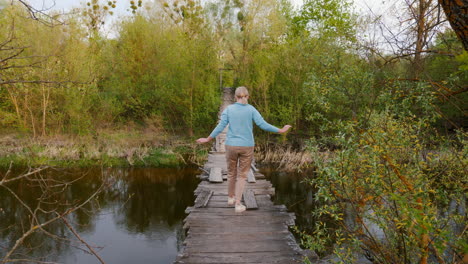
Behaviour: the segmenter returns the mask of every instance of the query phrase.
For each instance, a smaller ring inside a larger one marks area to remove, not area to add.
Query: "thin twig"
[[[61,218],[64,223],[68,228],[75,236],[80,242],[86,245],[86,246],[97,259],[103,264],[105,264],[104,260],[100,257],[90,245],[79,236],[79,235],[74,229],[68,222],[65,217],[62,216]]]
[[[5,176],[0,182],[0,186],[5,184],[9,182],[15,181],[20,179],[25,178],[31,175],[35,174],[48,168],[48,166],[44,166],[46,167],[41,167],[27,173],[10,179],[6,179],[6,174]]]

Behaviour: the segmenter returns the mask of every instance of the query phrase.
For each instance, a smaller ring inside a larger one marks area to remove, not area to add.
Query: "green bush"
[[[314,212],[317,222],[314,234],[305,235],[306,246],[323,252],[335,241],[334,252],[344,263],[356,256],[350,253],[363,250],[378,263],[416,263],[428,258],[459,259],[466,250],[462,242],[467,240],[466,225],[466,214],[449,207],[454,205],[465,206],[467,177],[465,169],[468,162],[466,142],[462,142],[463,148],[457,148],[453,145],[448,149],[432,144],[432,140],[426,137],[428,128],[427,121],[408,116],[398,116],[386,110],[377,114],[372,114],[365,129],[354,122],[349,122],[347,126],[336,138],[342,148],[326,156],[315,143],[311,144],[317,168],[317,177],[309,181],[316,189],[315,199],[321,206]],[[462,227],[461,231],[455,231],[454,225]],[[460,132],[460,136],[466,137],[465,133]],[[439,143],[444,140],[438,137]]]

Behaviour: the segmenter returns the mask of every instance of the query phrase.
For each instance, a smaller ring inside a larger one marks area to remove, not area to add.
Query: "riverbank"
[[[113,167],[183,167],[192,165],[199,166],[205,161],[212,146],[211,144],[196,144],[194,140],[188,137],[170,136],[164,133],[151,133],[139,130],[114,130],[112,131],[101,131],[93,135],[62,135],[34,138],[27,134],[14,131],[0,133],[0,168],[5,168],[11,166],[27,166],[34,167],[46,165],[60,167],[90,167],[94,166]],[[259,143],[256,147],[255,154],[256,161],[261,163],[270,164],[283,171],[293,171],[305,169],[312,163],[311,155],[307,150],[295,149],[288,145]]]
[[[194,140],[179,138],[172,138],[162,134],[147,133],[140,131],[121,131],[103,131],[95,135],[75,136],[62,135],[32,139],[29,135],[18,133],[6,133],[0,134],[0,167],[9,167],[11,163],[15,166],[29,166],[33,167],[45,165],[61,167],[88,167],[93,166],[116,167],[181,167],[193,164],[200,164],[206,157],[210,146],[201,146],[191,142]]]

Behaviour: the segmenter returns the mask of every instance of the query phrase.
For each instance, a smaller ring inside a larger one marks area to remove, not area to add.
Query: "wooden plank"
[[[200,244],[193,245],[189,244],[184,251],[190,254],[191,253],[229,253],[244,252],[242,253],[251,252],[265,252],[286,251],[291,250],[291,246],[283,242],[285,240],[267,240],[261,241],[264,243],[259,243],[255,241],[225,241],[225,243],[214,242],[207,240],[209,241],[199,241]]]
[[[242,232],[247,229],[256,231],[254,230],[258,229],[264,231],[287,230],[289,218],[277,219],[273,219],[267,220],[264,218],[258,218],[249,222],[243,221],[236,221],[230,220],[227,224],[225,220],[220,220],[224,222],[202,222],[194,220],[190,221],[189,219],[184,225],[184,230],[190,227],[191,231],[196,231],[196,228],[206,228],[206,230],[210,230],[213,232],[220,232],[220,231],[233,233]],[[243,225],[248,225],[248,227],[242,226]],[[238,225],[239,227],[233,225]]]
[[[251,168],[253,171],[254,172],[258,172],[259,171],[254,164],[254,162],[252,162],[251,167]]]
[[[246,186],[247,188],[252,187],[256,187],[260,186],[265,187],[272,187],[272,183],[264,180],[258,180],[254,183],[247,183]],[[227,182],[225,182],[218,184],[211,184],[210,182],[204,181],[199,184],[199,186],[203,186],[203,187],[207,186],[214,187],[218,187],[222,186],[226,187],[228,186]]]
[[[282,218],[271,219],[267,221],[263,218],[252,218],[248,221],[231,221],[227,224],[223,223],[224,222],[217,223],[203,222],[199,219],[190,219],[185,222],[184,227],[190,227],[211,228],[213,232],[219,229],[225,229],[233,232],[231,233],[236,233],[237,230],[242,231],[244,228],[234,228],[230,226],[230,224],[243,225],[247,225],[251,228],[256,227],[260,227],[263,225],[270,225],[270,227],[276,227],[281,228],[278,230],[288,230],[286,227],[291,220],[289,217],[284,217]],[[205,221],[225,221],[225,219],[218,220],[218,218],[210,219],[212,218],[200,218]],[[268,231],[276,231],[270,229]]]
[[[200,191],[195,201],[195,205],[194,206],[195,208],[199,208],[206,207],[208,203],[214,192],[210,190],[206,189],[204,189]]]
[[[216,244],[221,245],[227,245],[236,243],[243,244],[241,243],[251,244],[255,243],[256,244],[266,244],[275,243],[280,244],[278,243],[284,244],[283,242],[288,239],[292,239],[282,236],[267,238],[260,237],[254,238],[245,238],[247,239],[238,238],[234,239],[227,237],[223,239],[204,239],[193,239],[184,245],[190,247],[202,247],[206,246],[211,247],[210,245]],[[224,249],[222,252],[226,252]],[[246,249],[244,252],[248,252]]]
[[[290,213],[285,211],[279,211],[275,208],[272,207],[268,208],[260,208],[254,211],[247,211],[242,214],[238,214],[234,213],[233,207],[229,208],[194,208],[190,211],[190,215],[187,216],[186,219],[193,217],[198,218],[208,218],[212,217],[217,218],[215,217],[235,219],[238,217],[242,219],[243,218],[248,219],[251,217],[265,217],[266,219],[274,217],[292,217],[294,220],[294,213]]]
[[[260,205],[268,206],[273,205],[273,201],[271,201],[271,196],[267,195],[256,195],[255,198],[257,202],[258,207],[262,206]],[[213,195],[210,200],[210,204],[212,202],[222,202],[226,203],[227,199],[227,196],[219,195]]]
[[[256,181],[256,179],[254,173],[252,169],[250,169],[248,173],[248,176],[247,181],[250,183],[255,183]]]
[[[300,255],[288,252],[252,252],[230,253],[225,252],[221,254],[199,253],[192,253],[189,258],[183,256],[178,259],[176,263],[189,263],[193,264],[204,263],[220,263],[255,263],[259,264],[266,263],[280,263],[284,264],[297,263],[302,263],[302,258]]]
[[[187,213],[198,212],[196,213],[213,214],[225,215],[227,216],[236,215],[236,213],[230,208],[199,208],[189,207],[184,211]],[[248,215],[252,214],[254,215],[262,213],[268,214],[276,212],[279,213],[287,212],[287,210],[285,207],[284,209],[277,205],[273,205],[275,206],[265,207],[259,207],[259,209],[254,211],[246,211],[241,215]]]
[[[279,222],[280,220],[284,222],[289,221],[289,219],[294,219],[294,214],[287,212],[267,212],[269,211],[263,212],[259,211],[258,213],[249,213],[248,215],[238,214],[231,217],[230,221],[234,222],[251,221],[258,221],[263,219],[268,222],[271,221]],[[214,214],[194,212],[187,216],[183,221],[221,221],[226,219],[226,215],[222,214]]]
[[[227,190],[228,186],[227,185],[217,184],[219,183],[208,186],[200,186],[195,190],[195,194],[196,193],[203,189],[216,190]],[[274,188],[270,186],[264,185],[256,186],[258,185],[247,185],[246,187],[245,185],[245,190],[274,190]],[[217,186],[218,185],[220,186]]]
[[[197,219],[198,218],[187,219],[184,224],[187,227],[191,227],[204,228],[203,230],[207,231],[211,230],[211,232],[219,234],[223,232],[241,232],[247,228],[251,228],[250,230],[253,232],[267,232],[288,231],[288,227],[294,225],[294,218],[284,216],[280,218],[272,219],[267,220],[268,216],[260,218],[252,217],[249,221],[245,221],[237,220],[238,221],[230,220],[228,222],[226,217],[222,218],[204,218],[204,217]],[[229,225],[231,224],[235,224],[242,226],[242,228],[236,228]],[[213,222],[211,226],[209,221],[225,221],[218,223],[214,223]],[[199,231],[201,229],[191,229],[192,232]],[[207,223],[203,223],[200,221],[208,221]],[[271,226],[265,227],[264,225],[267,224]],[[235,215],[228,217],[232,218],[236,216]],[[222,230],[217,230],[218,228],[222,228]],[[246,227],[241,225],[249,225]],[[256,231],[255,228],[260,228]]]
[[[243,195],[244,201],[246,208],[251,210],[254,209],[258,209],[258,206],[255,197],[255,195],[252,189],[248,189],[244,191]]]
[[[197,234],[197,237],[192,236],[190,235],[186,237],[184,244],[191,243],[198,243],[198,241],[210,240],[215,241],[215,240],[220,242],[229,240],[233,241],[237,240],[254,241],[258,240],[258,236],[265,240],[272,239],[282,239],[286,241],[295,241],[294,236],[289,232],[284,232],[282,233],[278,232],[274,233],[270,232],[265,232],[261,233],[257,232],[255,233],[239,234],[235,233],[231,234],[218,234],[214,233],[208,234]]]
[[[267,194],[269,195],[273,195],[275,194],[275,190],[273,189],[252,189],[256,196],[257,195],[263,195]],[[228,195],[227,189],[212,189],[213,193],[214,191],[213,195]]]
[[[212,182],[217,183],[221,183],[223,182],[222,173],[221,175],[222,169],[223,168],[217,167],[213,167],[215,168],[211,168],[209,176],[209,181]]]
[[[272,189],[274,188],[271,184],[265,183],[249,183],[245,185],[245,189]],[[214,184],[206,184],[208,185],[201,184],[197,187],[199,188],[214,189],[227,189],[228,185],[227,183],[218,183]]]

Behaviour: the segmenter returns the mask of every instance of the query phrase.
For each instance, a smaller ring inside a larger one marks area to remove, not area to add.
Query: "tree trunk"
[[[27,127],[26,122],[26,117],[23,118],[22,114],[21,113],[20,108],[17,97],[13,94],[14,88],[8,88],[7,86],[7,91],[10,97],[10,99],[14,106],[16,112],[19,125],[23,128],[25,128]]]
[[[419,76],[423,69],[422,56],[422,52],[423,48],[426,43],[426,31],[427,33],[426,24],[426,12],[429,6],[431,1],[420,0],[417,9],[417,30],[416,47],[414,61],[414,71],[413,73],[415,78],[419,78]]]
[[[437,0],[442,7],[449,21],[452,28],[462,43],[464,49],[468,51],[468,2],[465,0]]]
[[[42,89],[43,100],[42,104],[43,108],[42,119],[42,136],[45,136],[46,134],[46,118],[48,105],[49,101],[50,93],[49,87],[46,88],[44,84],[41,85]]]

